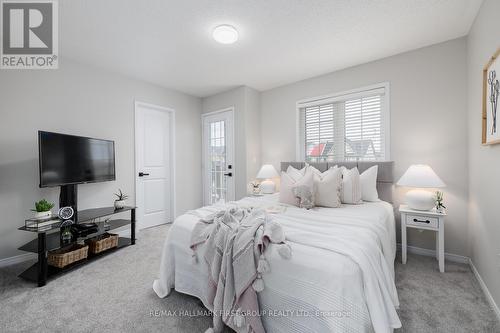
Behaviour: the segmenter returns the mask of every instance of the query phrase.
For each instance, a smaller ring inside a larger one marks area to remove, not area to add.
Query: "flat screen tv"
[[[48,187],[109,181],[115,180],[115,164],[114,141],[83,137],[42,131],[38,131],[39,155],[40,187]]]

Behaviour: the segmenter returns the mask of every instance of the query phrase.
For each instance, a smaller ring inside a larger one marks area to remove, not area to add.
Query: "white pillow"
[[[286,172],[292,179],[296,181],[300,179],[305,175],[307,168],[307,166],[299,170],[290,165],[289,165],[286,171]]]
[[[341,169],[333,167],[326,171],[322,173],[314,167],[310,166],[310,170],[314,173],[314,183],[315,191],[314,202],[316,206],[321,206],[325,207],[338,208],[341,204],[340,193],[342,186],[342,173]]]
[[[359,171],[356,167],[350,170],[342,166],[342,183],[341,198],[341,202],[347,204],[358,204],[362,203],[362,191]]]
[[[281,175],[281,180],[279,196],[279,201],[282,203],[299,206],[299,200],[293,192],[293,188],[299,186],[304,185],[310,188],[311,193],[314,193],[314,176],[312,172],[306,172],[304,176],[298,180],[294,180],[288,173],[282,172]]]
[[[377,183],[378,165],[375,165],[364,171],[360,176],[361,185],[362,193],[362,200],[365,201],[372,202],[379,201],[378,193],[376,185]]]
[[[305,170],[304,169],[312,171],[315,175],[322,175],[323,173],[313,166],[312,166],[308,164],[305,165],[307,166],[303,169],[301,170]],[[325,173],[329,171],[328,169],[327,171],[323,172]]]

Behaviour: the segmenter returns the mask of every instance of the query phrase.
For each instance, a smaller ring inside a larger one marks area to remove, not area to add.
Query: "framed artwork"
[[[500,52],[500,48],[499,48],[483,69],[483,99],[482,122],[482,144],[487,145],[500,143],[500,118],[497,122],[497,114],[500,113],[500,109],[498,105],[500,101],[500,62],[499,58]]]

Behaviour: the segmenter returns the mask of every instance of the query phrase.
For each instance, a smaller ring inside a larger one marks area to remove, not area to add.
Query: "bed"
[[[394,279],[394,262],[396,251],[395,222],[392,202],[393,162],[347,162],[334,164],[351,168],[355,166],[362,172],[375,164],[379,165],[377,187],[381,201],[352,205],[343,205],[339,208],[317,208],[308,211],[291,206],[274,216],[283,227],[293,254],[291,259],[286,260],[279,256],[272,244],[267,250],[266,255],[272,269],[262,277],[266,288],[258,296],[262,322],[267,332],[391,332],[400,325],[395,309],[398,305]],[[201,208],[178,217],[171,227],[163,248],[159,279],[154,281],[153,288],[159,297],[166,297],[172,289],[198,298],[210,309],[207,299],[207,267],[202,263],[194,263],[189,245],[192,230],[200,218],[223,208],[221,204]],[[384,285],[381,295],[374,295],[367,286],[367,274],[357,260],[357,253],[365,253],[379,277],[376,283]],[[250,197],[240,200],[238,204],[265,208],[278,205],[278,194],[259,197]],[[300,169],[304,164],[300,162],[282,162],[281,169],[285,171],[289,164]],[[322,172],[331,166],[327,163],[311,163]],[[384,297],[392,300],[383,302]]]

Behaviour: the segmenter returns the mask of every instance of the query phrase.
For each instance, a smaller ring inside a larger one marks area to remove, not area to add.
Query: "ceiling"
[[[210,0],[59,0],[60,22],[60,56],[69,58],[200,97],[204,97],[241,85],[246,85],[261,91],[333,71],[463,36],[467,34],[483,0]],[[212,29],[219,24],[231,24],[239,30],[240,40],[231,45],[218,44],[211,37]]]

